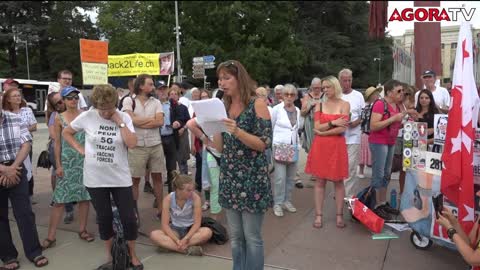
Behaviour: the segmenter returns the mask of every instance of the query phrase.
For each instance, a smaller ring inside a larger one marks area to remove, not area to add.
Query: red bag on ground
[[[352,210],[352,215],[356,218],[370,230],[375,233],[379,233],[382,231],[384,224],[384,219],[381,218],[377,215],[361,202],[357,198],[353,198],[350,202]]]

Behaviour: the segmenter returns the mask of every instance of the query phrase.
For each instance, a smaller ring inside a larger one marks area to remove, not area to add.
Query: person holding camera
[[[447,229],[447,234],[451,241],[455,244],[457,249],[467,263],[472,266],[472,270],[480,270],[480,253],[479,220],[479,216],[475,221],[472,229],[468,235],[464,232],[457,218],[453,214],[451,210],[443,206],[443,210],[439,213],[437,221],[441,226]]]

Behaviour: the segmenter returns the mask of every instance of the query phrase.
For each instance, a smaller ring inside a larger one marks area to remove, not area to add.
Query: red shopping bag
[[[354,199],[349,200],[351,207],[352,211],[352,215],[368,228],[370,230],[375,233],[379,233],[382,231],[384,224],[384,219],[382,219],[356,198],[352,198]]]

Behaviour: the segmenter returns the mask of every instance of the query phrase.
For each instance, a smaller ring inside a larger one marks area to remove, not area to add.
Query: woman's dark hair
[[[146,81],[146,79],[152,79],[152,77],[150,75],[146,74],[141,74],[135,79],[134,86],[134,92],[137,96],[141,91],[140,87],[144,85]]]
[[[238,84],[238,88],[241,100],[244,105],[247,106],[251,99],[256,96],[255,87],[255,83],[252,79],[243,65],[239,61],[235,60],[229,60],[222,63],[217,67],[217,77],[219,76],[220,72],[224,71],[225,72],[232,76],[237,80]],[[223,96],[224,103],[228,111],[232,102],[231,97],[227,95],[228,96]]]
[[[418,95],[418,98],[416,106],[416,110],[417,112],[421,112],[422,111],[422,107],[420,103],[420,98],[422,94],[426,94],[430,98],[430,102],[427,114],[438,114],[439,112],[438,108],[436,107],[435,102],[433,95],[430,90],[424,89],[420,91]]]
[[[402,84],[400,81],[391,79],[393,80],[388,80],[384,85],[384,90],[385,96],[396,87],[399,86],[403,85]]]

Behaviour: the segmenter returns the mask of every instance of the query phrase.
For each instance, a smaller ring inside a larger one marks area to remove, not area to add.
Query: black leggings
[[[132,189],[131,187],[120,187],[116,188],[112,187],[106,188],[87,188],[90,195],[92,203],[96,211],[100,235],[101,240],[109,240],[114,236],[113,223],[113,216],[110,195],[111,194],[119,212],[125,239],[128,241],[136,240],[138,235],[136,219],[134,211],[134,203]]]

